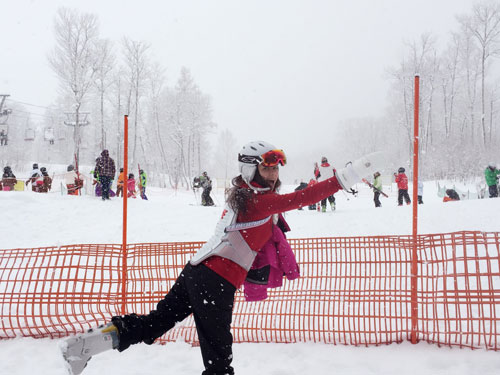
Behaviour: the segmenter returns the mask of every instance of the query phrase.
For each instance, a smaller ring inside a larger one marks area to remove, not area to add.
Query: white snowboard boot
[[[81,374],[91,357],[96,354],[112,349],[117,348],[119,343],[118,336],[118,330],[111,322],[106,325],[102,325],[98,327],[89,329],[86,333],[78,335],[65,339],[60,345],[63,356],[67,363],[68,370],[70,375],[76,375]]]
[[[347,164],[345,168],[336,171],[336,176],[338,181],[344,190],[348,190],[354,185],[362,180],[362,178],[372,175],[375,172],[386,167],[385,154],[382,152],[375,152],[366,155],[354,161]]]

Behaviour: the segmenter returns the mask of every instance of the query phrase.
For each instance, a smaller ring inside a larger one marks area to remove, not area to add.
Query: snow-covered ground
[[[448,374],[459,375],[482,374],[497,374],[500,367],[500,354],[492,351],[439,348],[435,345],[402,343],[378,347],[352,347],[315,344],[234,344],[234,366],[238,375],[263,374],[279,375],[308,374]],[[120,243],[122,236],[122,203],[119,198],[104,202],[92,196],[61,196],[58,192],[39,194],[27,192],[0,192],[0,206],[3,220],[0,226],[0,248],[20,248],[82,243]],[[382,209],[374,209],[372,194],[366,186],[360,184],[358,197],[349,196],[342,192],[336,193],[337,211],[324,213],[306,210],[289,212],[286,217],[292,229],[289,238],[394,234],[411,234],[412,206],[396,207],[396,186],[384,188],[391,198],[382,198]],[[149,201],[129,199],[128,242],[202,241],[209,238],[222,209],[223,191],[215,192],[214,197],[217,207],[199,207],[192,191],[176,191],[151,188],[148,191]],[[156,373],[175,374],[200,374],[202,370],[201,356],[198,349],[180,342],[159,346],[137,345],[122,353],[112,351],[93,358],[84,374],[118,373],[139,375]],[[424,205],[419,206],[419,233],[436,233],[465,230],[499,231],[499,226],[500,199],[486,199],[444,203],[437,195],[437,183],[427,182],[424,189]],[[0,374],[27,375],[39,374],[62,375],[66,373],[59,353],[57,340],[24,338],[0,342]],[[294,186],[284,186],[283,192],[293,191]]]

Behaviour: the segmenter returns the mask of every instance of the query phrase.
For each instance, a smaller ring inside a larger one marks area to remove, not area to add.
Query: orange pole
[[[414,148],[413,155],[413,223],[413,247],[412,251],[411,282],[411,319],[412,323],[411,334],[411,340],[412,344],[417,344],[418,326],[418,308],[417,299],[418,277],[418,259],[417,244],[418,232],[417,228],[418,220],[418,174],[419,136],[419,75],[415,75],[414,90],[414,140],[413,144]]]
[[[122,300],[121,313],[123,316],[126,312],[127,282],[127,204],[128,192],[127,188],[128,164],[128,115],[124,115],[124,159],[123,163],[124,177],[124,184],[122,193],[123,199],[123,225],[122,248],[122,293]]]

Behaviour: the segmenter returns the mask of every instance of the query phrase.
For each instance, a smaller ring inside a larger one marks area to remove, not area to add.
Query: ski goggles
[[[279,164],[283,167],[286,163],[286,157],[283,150],[271,150],[259,156],[244,155],[238,154],[238,161],[249,164],[261,164],[266,167],[270,167],[275,166]]]
[[[272,150],[267,152],[262,155],[261,156],[262,159],[261,164],[266,167],[271,167],[275,166],[279,164],[283,167],[286,163],[286,158],[285,153],[281,150],[275,149],[277,150]]]

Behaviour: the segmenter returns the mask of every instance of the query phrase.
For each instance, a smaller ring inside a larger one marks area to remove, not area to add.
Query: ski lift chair
[[[27,128],[25,131],[25,135],[24,140],[27,141],[34,141],[35,139],[35,130],[31,128]]]
[[[44,140],[49,141],[49,144],[54,144],[55,135],[54,134],[54,129],[51,127],[47,127],[49,128],[45,128],[44,135]]]

